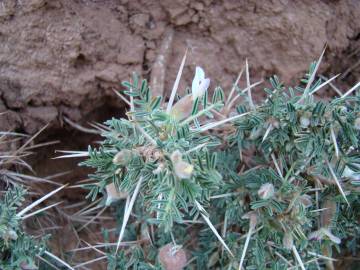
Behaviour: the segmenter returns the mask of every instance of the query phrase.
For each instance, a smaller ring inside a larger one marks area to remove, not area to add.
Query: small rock
[[[162,265],[165,269],[166,270],[182,270],[185,266],[187,263],[186,252],[182,249],[178,249],[175,253],[173,250],[175,246],[170,243],[160,248],[159,255],[159,260]]]

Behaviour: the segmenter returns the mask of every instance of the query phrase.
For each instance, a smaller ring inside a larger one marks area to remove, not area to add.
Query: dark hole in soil
[[[84,160],[84,158],[76,158],[54,159],[54,157],[62,155],[62,153],[56,153],[56,150],[72,150],[87,151],[88,145],[96,146],[95,142],[101,140],[101,136],[82,132],[64,123],[63,128],[49,129],[45,130],[35,142],[39,143],[53,141],[59,141],[59,143],[37,149],[36,154],[30,157],[29,162],[38,177],[46,177],[65,172],[70,172],[68,174],[52,179],[58,183],[73,185],[82,180],[87,179],[92,170],[85,167],[79,167],[78,163]],[[92,201],[85,199],[87,191],[79,188],[67,188],[48,199],[42,207],[57,202],[63,202],[60,206],[61,212],[55,209],[50,209],[44,217],[40,217],[41,221],[42,227],[58,226],[59,227],[45,232],[52,234],[48,244],[52,252],[60,256],[65,252],[79,246],[78,238],[91,242],[102,241],[101,234],[101,228],[107,226],[111,228],[116,226],[115,221],[107,221],[106,225],[93,222],[83,230],[75,232],[85,223],[74,222],[65,215],[71,215],[77,211],[89,205]],[[119,118],[125,116],[124,108],[114,107],[111,100],[106,100],[104,104],[85,116],[82,123],[77,123],[85,127],[92,128],[87,124],[90,122],[102,123],[113,117]],[[40,233],[38,226],[39,223],[29,220],[26,225],[28,231],[34,235]],[[97,254],[90,251],[76,254],[77,260],[84,261],[92,259]],[[40,190],[44,193],[54,190],[56,186],[48,184],[40,185]],[[98,264],[94,264],[92,269],[103,269],[103,261]],[[88,214],[95,216],[99,209]],[[82,203],[79,207],[72,208],[74,205]],[[104,214],[111,216],[108,209]],[[33,200],[37,199],[39,197],[34,197]]]

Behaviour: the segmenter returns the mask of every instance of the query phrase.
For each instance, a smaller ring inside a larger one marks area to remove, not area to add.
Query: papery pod
[[[330,227],[333,219],[336,213],[336,206],[337,206],[335,201],[330,199],[331,198],[326,198],[322,205],[322,208],[326,208],[326,210],[324,210],[321,212],[320,219],[321,227],[326,228]]]

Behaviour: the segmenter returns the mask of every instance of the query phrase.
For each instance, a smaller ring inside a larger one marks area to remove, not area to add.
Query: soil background
[[[69,170],[74,172],[60,181],[76,182],[86,176],[86,172],[77,170],[75,161],[49,160],[54,154],[55,149],[84,150],[94,137],[76,131],[64,121],[64,117],[75,123],[84,124],[123,114],[125,105],[114,93],[112,89],[121,89],[120,82],[128,79],[134,71],[155,85],[164,85],[164,97],[169,94],[184,52],[188,47],[188,56],[179,91],[184,91],[186,86],[191,84],[195,66],[200,65],[211,79],[211,88],[220,85],[228,92],[244,64],[248,58],[252,82],[277,74],[287,84],[296,85],[313,60],[317,59],[326,45],[326,52],[319,72],[329,77],[341,73],[335,84],[344,92],[360,78],[360,0],[321,1],[317,0],[292,1],[286,0],[257,1],[253,0],[204,0],[200,1],[174,0],[0,0],[0,112],[8,112],[0,115],[0,130],[15,131],[33,134],[46,124],[47,128],[40,140],[60,140],[56,147],[41,150],[32,161],[35,171],[42,176]],[[67,192],[64,199],[71,203],[82,195],[78,192]],[[320,94],[323,99],[335,93],[330,88],[322,90]],[[260,96],[262,91],[259,87],[253,94]]]

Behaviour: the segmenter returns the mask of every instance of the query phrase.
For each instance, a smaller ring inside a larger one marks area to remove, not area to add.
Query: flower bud
[[[251,140],[255,140],[258,139],[261,135],[263,130],[260,128],[255,128],[254,130],[253,128],[249,136],[250,141]]]
[[[12,240],[17,240],[18,236],[15,230],[11,229],[10,229],[6,231],[4,235],[4,237],[7,241],[9,239]]]
[[[166,270],[181,270],[186,266],[187,262],[186,253],[183,249],[173,245],[174,244],[168,244],[160,248],[158,257],[161,264],[164,268]]]
[[[275,192],[273,184],[270,183],[266,183],[262,185],[258,191],[258,194],[260,198],[265,200],[270,198],[273,197],[273,196]]]
[[[111,183],[106,186],[107,197],[106,204],[108,206],[112,203],[119,200],[127,198],[128,194],[127,192],[118,191],[114,183]]]
[[[306,207],[304,208],[310,207],[312,205],[311,196],[310,196],[306,194],[304,194],[305,195],[301,195],[299,198],[299,201]]]
[[[274,128],[278,129],[280,126],[280,122],[275,118],[270,118],[268,121],[268,123],[272,125]]]
[[[301,127],[306,128],[310,125],[310,120],[309,118],[305,116],[301,116],[300,119],[300,123]]]
[[[284,236],[282,240],[283,244],[284,247],[289,250],[292,249],[293,245],[293,236],[291,232],[285,232]]]
[[[171,154],[171,160],[173,164],[175,173],[177,177],[178,177],[181,179],[188,179],[190,178],[192,174],[194,169],[193,165],[190,164],[182,160],[182,155],[180,151],[178,149]]]
[[[133,156],[133,152],[131,150],[125,149],[123,149],[115,155],[113,159],[113,163],[119,165],[123,165],[123,166],[128,164],[131,160]]]
[[[156,175],[157,175],[161,173],[165,168],[165,167],[164,163],[159,163],[158,167],[151,172]]]
[[[179,150],[175,150],[171,155],[170,158],[173,163],[175,163],[182,160],[182,155],[180,151]]]
[[[175,174],[181,179],[189,179],[191,176],[193,172],[193,168],[194,169],[192,165],[186,162],[182,161],[179,161],[174,164],[174,166]]]
[[[355,119],[354,124],[354,129],[359,130],[360,130],[360,117],[359,117]]]

